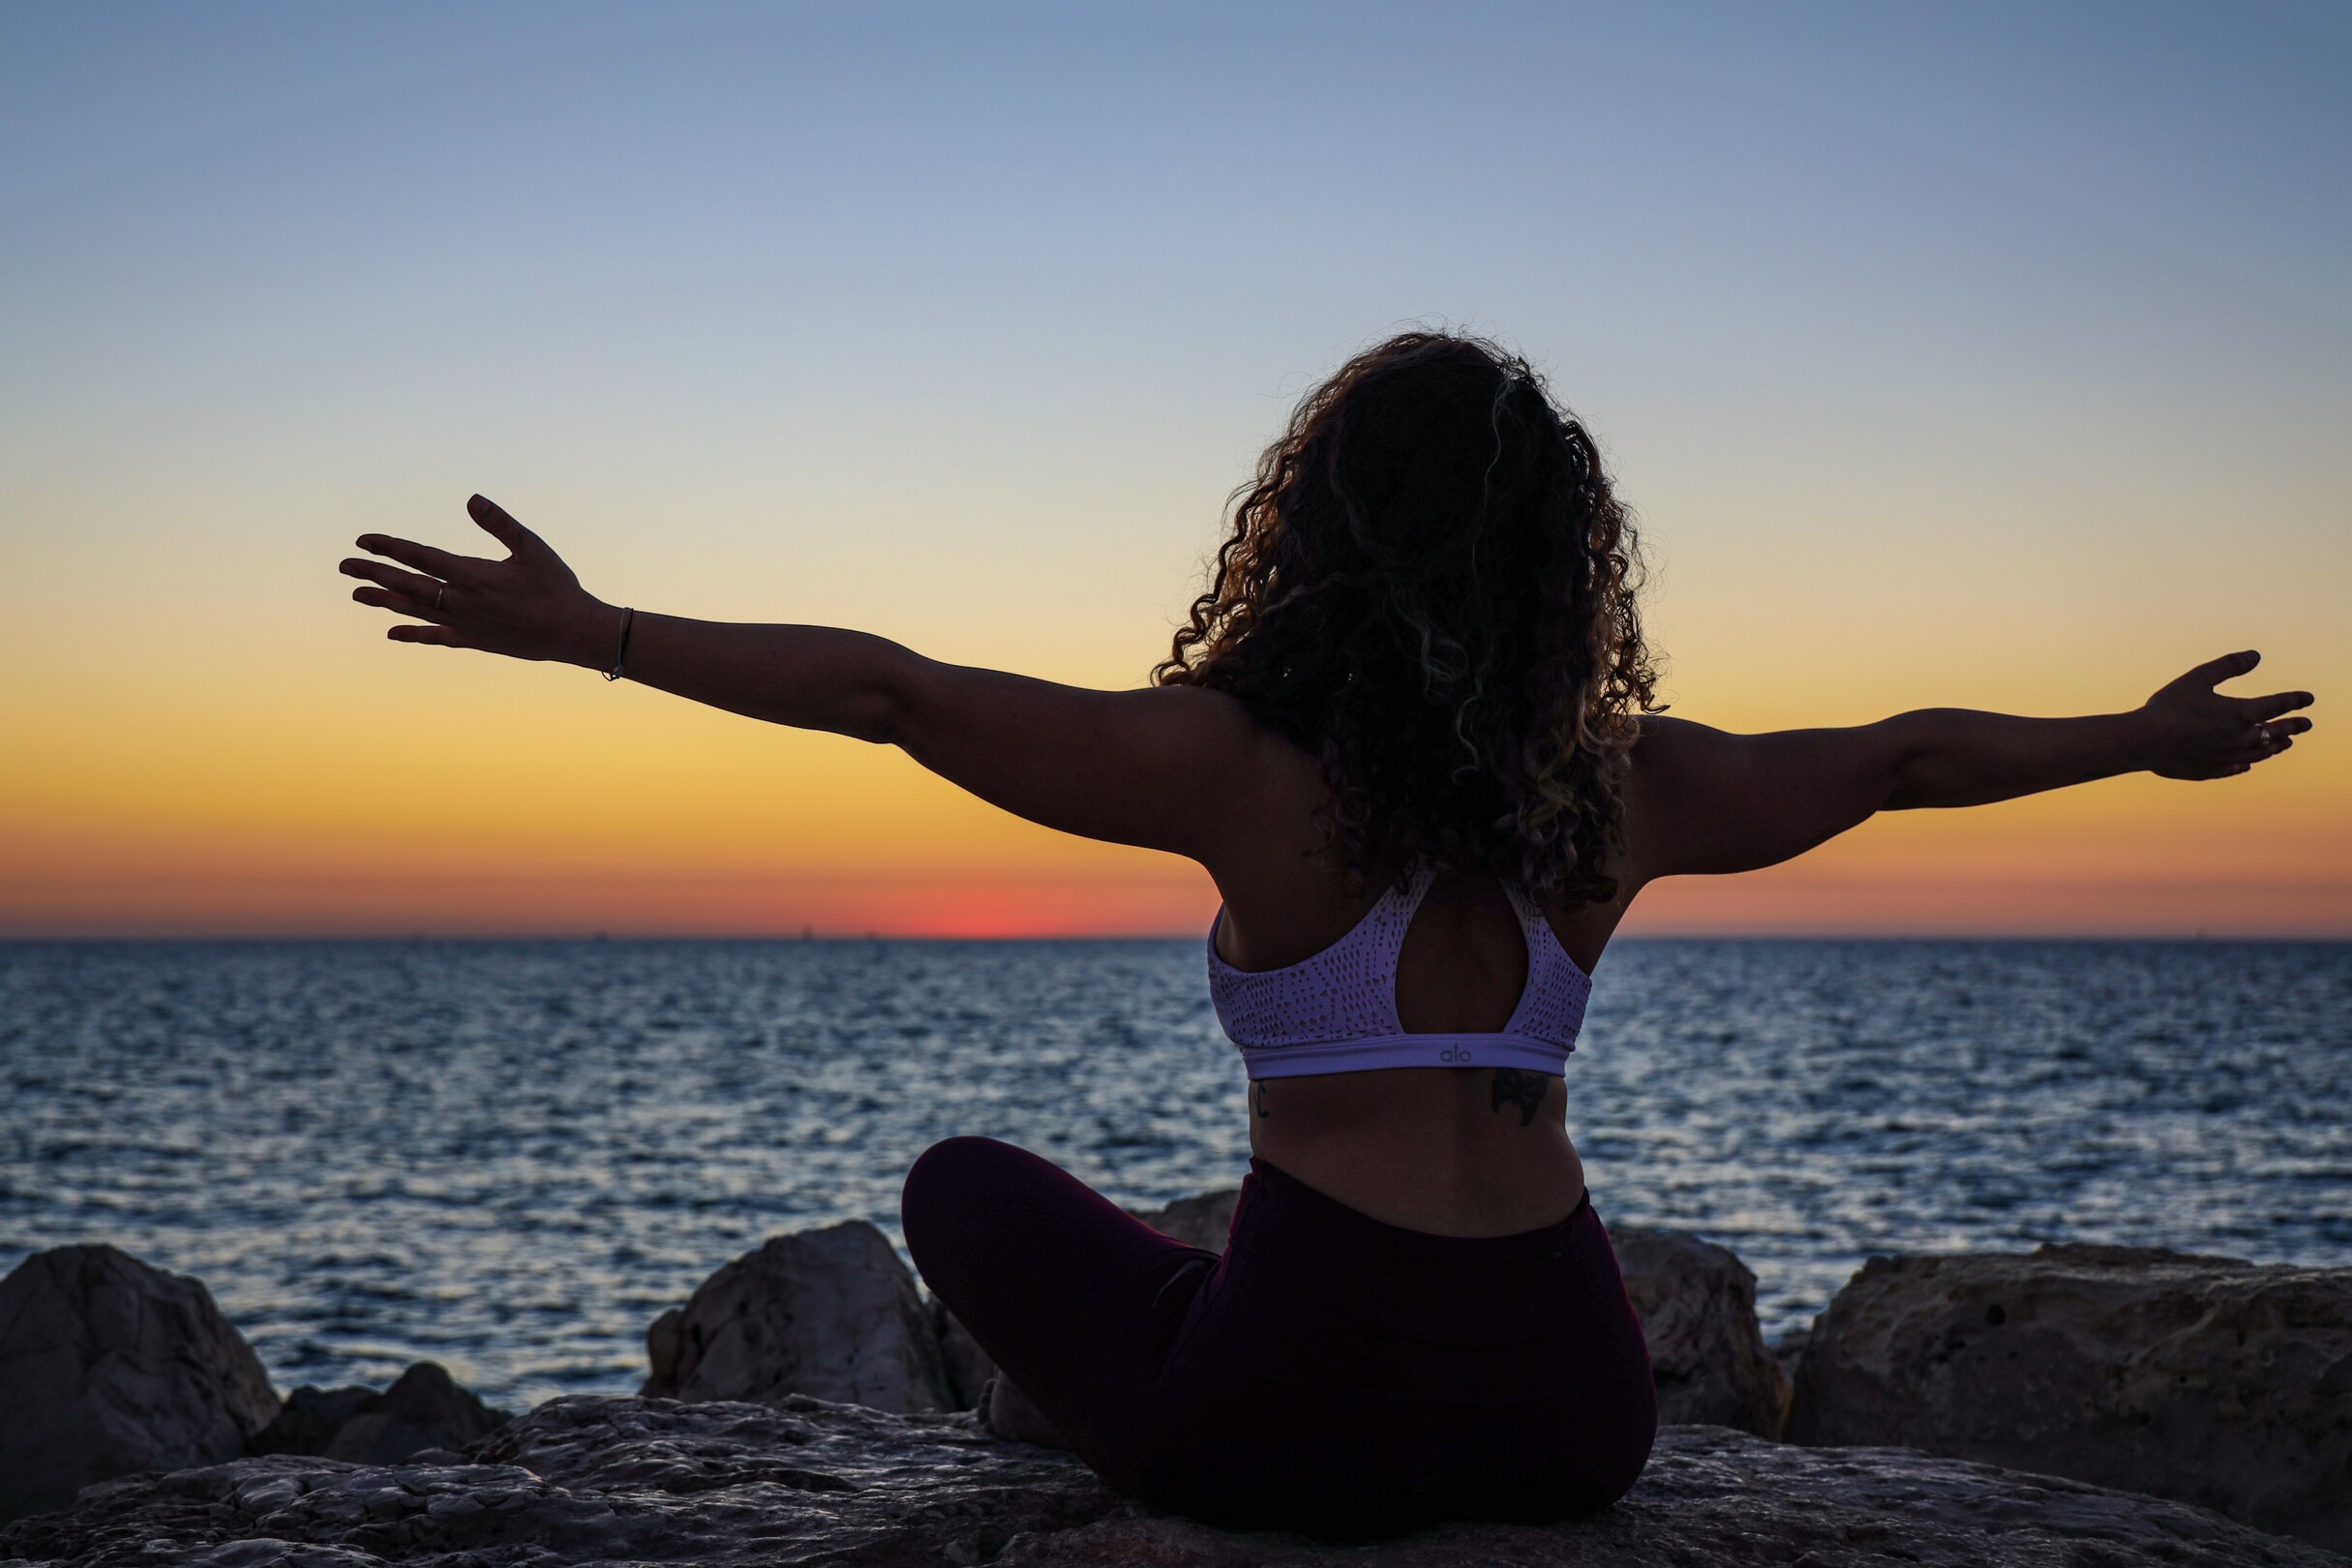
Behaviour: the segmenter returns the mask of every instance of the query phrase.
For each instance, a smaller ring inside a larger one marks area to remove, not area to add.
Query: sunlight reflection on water
[[[100,1239],[205,1281],[284,1385],[382,1380],[418,1356],[439,1360],[498,1402],[632,1388],[643,1372],[642,1328],[715,1267],[772,1232],[856,1216],[894,1231],[898,1183],[917,1153],[943,1135],[982,1131],[1035,1148],[1125,1202],[1156,1202],[1238,1179],[1248,1154],[1239,1068],[1207,1005],[1198,942],[662,943],[34,944],[0,946],[0,1271],[36,1248]],[[2168,1246],[2271,1260],[2352,1263],[2352,946],[2337,944],[1651,942],[1612,949],[1571,1072],[1571,1123],[1607,1219],[1692,1228],[1733,1247],[1757,1271],[1769,1332],[1809,1317],[1869,1251],[2023,1248],[2055,1238]]]

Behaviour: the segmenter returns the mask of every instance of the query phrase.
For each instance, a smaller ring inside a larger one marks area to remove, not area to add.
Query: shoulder
[[[1627,755],[1624,793],[1628,811],[1638,810],[1644,800],[1654,803],[1696,775],[1721,766],[1736,755],[1742,738],[1706,725],[1663,714],[1643,714],[1639,717],[1639,736]]]
[[[1329,803],[1330,790],[1319,758],[1279,731],[1259,721],[1246,704],[1228,694],[1201,687],[1170,686],[1151,689],[1177,732],[1184,734],[1191,786],[1209,807],[1202,814],[1203,840],[1196,855],[1230,901],[1251,905],[1270,890],[1328,882],[1329,870],[1321,865],[1328,833],[1320,815]]]
[[[1258,721],[1245,703],[1227,693],[1198,686],[1168,685],[1140,688],[1121,695],[1119,701],[1180,752],[1185,764],[1203,784],[1223,793],[1254,794],[1267,789],[1296,789],[1303,775],[1321,776],[1313,759],[1279,733]]]
[[[1720,793],[1710,785],[1738,769],[1744,738],[1702,723],[1661,714],[1641,715],[1639,737],[1628,754],[1622,799],[1625,868],[1637,886],[1664,873],[1672,857],[1662,853],[1663,846],[1689,834],[1694,815],[1704,816],[1704,803]]]
[[[1638,714],[1639,735],[1629,754],[1636,770],[1645,767],[1654,771],[1691,759],[1739,738],[1714,727],[1662,713]]]

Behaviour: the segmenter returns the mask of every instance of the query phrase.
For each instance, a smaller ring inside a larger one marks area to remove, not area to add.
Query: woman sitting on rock
[[[590,596],[548,545],[480,496],[468,511],[511,555],[493,562],[375,534],[358,544],[409,569],[347,559],[359,601],[412,618],[391,639],[579,664],[760,719],[894,744],[951,782],[1038,824],[1198,861],[1224,898],[1205,954],[1216,1010],[1246,1063],[1253,1161],[1222,1256],[1168,1240],[1039,1157],[988,1138],[953,1138],[926,1151],[906,1179],[903,1232],[924,1280],[1072,1448],[1111,1484],[1161,1506],[1225,1524],[1371,1534],[1450,1518],[1542,1523],[1601,1508],[1630,1488],[1649,1453],[1655,1414],[1645,1347],[1566,1129],[1564,1071],[1602,950],[1643,888],[1665,876],[1737,872],[1787,860],[1885,810],[1980,804],[2140,769],[2191,780],[2235,775],[2291,746],[2307,694],[2228,698],[2213,688],[2254,668],[2252,652],[2202,664],[2128,712],[2058,720],[1929,709],[1860,727],[1739,736],[1659,715],[1636,606],[1636,539],[1590,437],[1522,360],[1469,338],[1411,332],[1364,352],[1308,396],[1240,498],[1209,585],[1148,688],[1111,693],[937,663],[871,634],[809,626],[717,624],[618,609]]]

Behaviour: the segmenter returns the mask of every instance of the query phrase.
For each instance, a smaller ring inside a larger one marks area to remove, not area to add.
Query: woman
[[[1306,399],[1240,498],[1210,585],[1147,689],[1106,693],[933,662],[872,635],[811,626],[713,624],[614,608],[587,594],[552,549],[480,496],[468,511],[511,555],[496,562],[370,534],[354,598],[412,618],[391,639],[576,663],[761,719],[890,743],[983,799],[1051,828],[1195,859],[1224,897],[1206,954],[1217,1010],[1247,1064],[1252,1166],[1221,1257],[1161,1237],[1037,1156],[984,1138],[949,1139],[918,1161],[904,1191],[904,1234],[924,1279],[1081,1457],[1118,1488],[1222,1524],[1376,1534],[1449,1517],[1548,1522],[1603,1507],[1630,1487],[1647,1456],[1655,1420],[1646,1352],[1565,1125],[1564,1069],[1600,954],[1636,895],[1659,877],[1742,871],[1787,860],[1884,810],[1979,804],[2139,769],[2188,780],[2235,775],[2291,746],[2308,694],[2226,698],[2213,687],[2255,667],[2252,652],[2202,664],[2129,712],[2057,720],[1933,709],[1855,728],[1739,736],[1659,715],[1635,603],[1636,540],[1589,437],[1523,361],[1478,340],[1412,332],[1365,351]]]

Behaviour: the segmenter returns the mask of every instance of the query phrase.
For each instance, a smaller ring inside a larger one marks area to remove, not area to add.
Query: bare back
[[[1583,1166],[1565,1127],[1566,1089],[1562,1078],[1518,1068],[1408,1068],[1255,1080],[1248,1094],[1252,1151],[1300,1180],[1364,1214],[1406,1228],[1461,1237],[1512,1234],[1554,1223],[1574,1211],[1584,1193]],[[1258,857],[1220,878],[1227,907],[1216,936],[1220,957],[1243,970],[1268,970],[1294,964],[1336,943],[1365,916],[1383,889],[1350,886],[1329,850],[1318,851],[1314,813],[1327,796],[1319,771],[1305,754],[1274,740],[1264,760],[1271,778],[1253,821],[1269,830]],[[1521,997],[1530,964],[1521,924],[1497,882],[1448,875],[1432,885],[1414,915],[1397,964],[1398,1017],[1408,1033],[1490,1032],[1502,1028]],[[1545,912],[1553,933],[1580,967],[1591,971],[1624,909],[1624,893],[1613,904]]]

